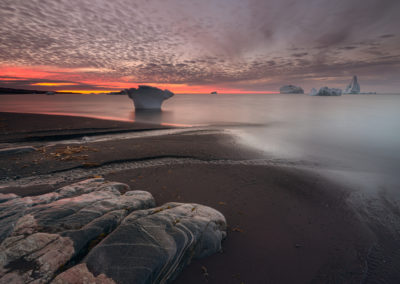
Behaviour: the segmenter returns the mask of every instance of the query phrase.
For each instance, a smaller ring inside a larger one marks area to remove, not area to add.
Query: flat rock
[[[186,265],[194,258],[204,257],[219,251],[222,239],[226,237],[226,221],[222,214],[211,208],[196,204],[168,203],[155,209],[155,201],[150,193],[143,191],[131,191],[127,185],[98,178],[87,180],[61,188],[52,193],[24,198],[11,194],[0,196],[0,283],[50,283],[162,283],[172,281]],[[122,190],[127,193],[121,195]]]
[[[135,210],[147,209],[155,206],[155,201],[150,193],[142,191],[128,191],[122,196],[118,189],[127,188],[124,184],[104,181],[103,179],[92,179],[61,188],[54,192],[42,195],[22,198],[13,196],[7,201],[0,203],[0,283],[4,283],[7,279],[11,279],[15,282],[26,283],[32,281],[36,283],[45,283],[51,280],[60,269],[87,251],[91,243],[113,231],[120,223],[126,215]]]
[[[168,203],[160,207],[146,210],[135,211],[125,218],[121,225],[98,245],[90,251],[83,261],[91,272],[95,275],[104,274],[117,283],[165,283],[174,279],[179,273],[192,259],[207,256],[221,250],[221,240],[226,236],[226,221],[222,214],[211,208],[196,204]],[[59,275],[55,280],[61,284],[72,275],[80,272],[73,268],[74,274],[69,270]],[[87,271],[82,271],[83,278]]]

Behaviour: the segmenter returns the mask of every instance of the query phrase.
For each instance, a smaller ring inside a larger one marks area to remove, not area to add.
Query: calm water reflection
[[[270,157],[299,160],[309,162],[331,170],[338,170],[388,175],[397,181],[400,165],[400,95],[348,95],[340,97],[311,97],[303,95],[176,95],[164,103],[162,112],[145,112],[135,113],[132,101],[124,96],[90,95],[14,95],[10,96],[0,96],[0,111],[67,114],[119,120],[184,125],[208,125],[234,129],[246,143],[264,150]]]

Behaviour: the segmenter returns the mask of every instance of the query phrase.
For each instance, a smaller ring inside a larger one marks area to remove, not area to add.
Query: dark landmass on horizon
[[[0,87],[0,95],[21,94],[44,94],[48,93],[61,94],[83,94],[79,92],[65,92],[48,90],[42,91],[44,90],[41,90],[19,89],[11,88]],[[122,90],[120,91],[110,92],[106,92],[103,94],[112,95],[126,95]]]
[[[47,94],[45,93],[50,92],[52,91],[48,91],[34,90],[22,89],[6,88],[0,87],[0,94]]]

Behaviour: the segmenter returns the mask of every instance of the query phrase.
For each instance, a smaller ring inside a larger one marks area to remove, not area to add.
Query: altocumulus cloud
[[[108,1],[76,0],[1,0],[0,5],[0,64],[10,66],[50,66],[82,71],[73,80],[89,80],[96,77],[112,81],[123,80],[134,83],[148,82],[199,85],[216,85],[255,90],[274,89],[284,82],[299,83],[310,87],[322,79],[340,87],[354,73],[366,78],[372,86],[386,85],[393,89],[399,88],[400,42],[399,30],[400,20],[397,14],[400,9],[400,0],[316,0],[294,1],[240,0],[197,1],[171,0],[137,1],[121,0]]]

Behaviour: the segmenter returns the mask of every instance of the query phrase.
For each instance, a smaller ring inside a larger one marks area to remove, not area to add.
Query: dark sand
[[[369,249],[375,240],[373,235],[346,202],[348,191],[315,174],[291,167],[272,165],[256,165],[223,163],[227,160],[234,161],[262,158],[262,154],[256,150],[240,147],[233,138],[225,134],[205,133],[193,133],[90,143],[76,153],[65,155],[66,145],[56,145],[34,152],[0,157],[0,180],[18,180],[25,177],[54,172],[68,173],[70,169],[101,169],[103,165],[117,165],[122,162],[134,162],[157,161],[164,158],[191,159],[200,163],[157,165],[149,167],[110,172],[103,176],[107,179],[127,183],[133,189],[146,190],[152,193],[159,205],[169,201],[192,202],[208,205],[221,211],[225,216],[229,225],[228,235],[223,244],[223,252],[206,258],[193,261],[173,283],[359,283],[366,278],[366,260]],[[105,131],[110,132],[124,130],[156,129],[160,126],[103,121],[90,119],[20,114],[0,114],[0,142],[27,141],[36,142],[60,139],[66,137],[78,137]],[[10,187],[0,189],[2,193],[12,192],[22,195],[36,195],[51,191],[63,183],[55,185],[40,185],[29,187]],[[60,131],[66,136],[54,137]]]

